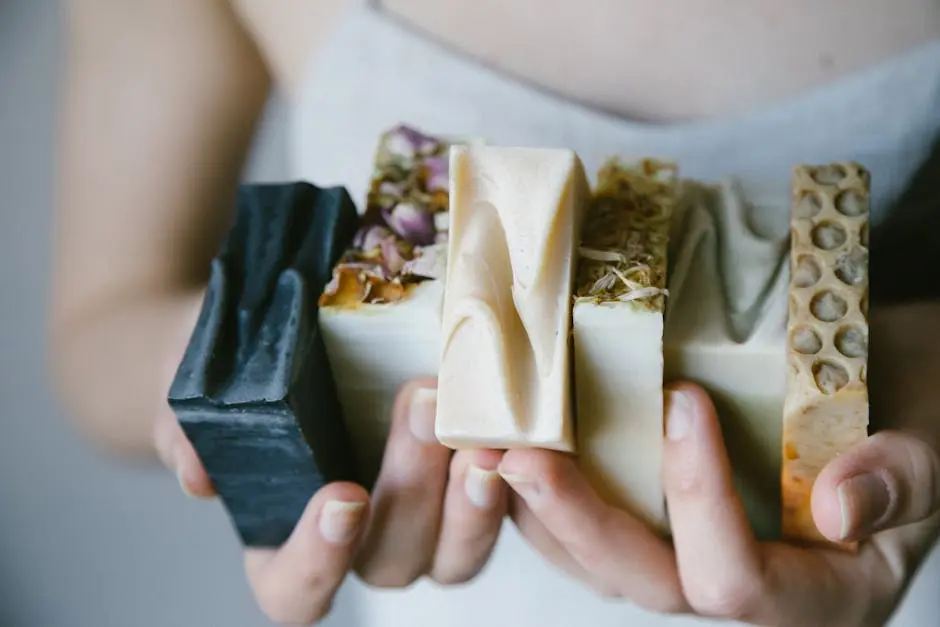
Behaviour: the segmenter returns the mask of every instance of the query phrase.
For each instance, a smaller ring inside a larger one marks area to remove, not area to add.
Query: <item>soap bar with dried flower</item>
[[[786,539],[811,542],[824,540],[813,520],[811,505],[812,489],[817,475],[831,459],[867,438],[869,418],[867,379],[868,331],[868,261],[869,173],[856,163],[836,163],[817,167],[803,165],[795,168],[792,181],[791,270],[787,352],[788,360],[787,393],[783,414],[782,531]]]
[[[347,423],[352,435],[365,484],[372,485],[380,466],[394,400],[402,385],[413,378],[437,375],[440,344],[442,281],[446,264],[449,197],[449,141],[402,124],[383,134],[379,140],[361,228],[337,265],[320,301],[320,326],[336,380]]]
[[[212,261],[211,276],[199,318],[169,393],[169,403],[208,473],[241,538],[246,546],[278,546],[288,538],[312,495],[327,482],[356,479],[355,464],[317,321],[317,301],[333,267],[357,230],[359,217],[345,188],[322,189],[307,183],[243,185],[238,192],[236,219],[218,256]]]
[[[659,531],[667,527],[661,475],[663,440],[663,337],[668,245],[672,214],[678,199],[677,167],[647,159],[631,166],[613,159],[602,167],[586,220],[580,247],[573,314],[573,324],[578,446],[581,467],[599,494],[612,504],[632,512]]]

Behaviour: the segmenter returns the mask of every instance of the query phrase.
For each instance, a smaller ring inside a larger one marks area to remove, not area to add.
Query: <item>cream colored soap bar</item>
[[[596,490],[606,501],[630,511],[661,531],[668,528],[661,479],[663,438],[663,339],[668,235],[679,189],[675,166],[646,161],[633,168],[612,160],[599,172],[597,188],[586,218],[579,257],[573,317],[578,452],[582,468]]]
[[[792,232],[790,296],[787,351],[788,359],[787,393],[783,417],[783,535],[790,540],[823,541],[812,519],[811,495],[816,476],[833,457],[867,438],[869,411],[867,384],[868,327],[867,312],[868,286],[868,241],[869,173],[855,163],[839,163],[819,167],[801,166],[794,169],[792,188]]]
[[[475,447],[497,448],[536,447],[572,451],[575,447],[569,376],[569,338],[576,248],[590,190],[579,158],[570,150],[473,146],[453,146],[450,155],[450,234],[442,323],[442,350],[439,372],[436,432],[441,443],[454,448]]]
[[[789,187],[787,180],[765,180],[738,176],[715,182],[682,181],[682,199],[673,218],[673,231],[670,237],[668,296],[664,340],[665,380],[691,380],[704,386],[717,406],[737,485],[752,526],[760,539],[775,540],[780,538],[781,417],[786,389],[786,342]],[[759,230],[753,227],[769,217],[783,217]]]

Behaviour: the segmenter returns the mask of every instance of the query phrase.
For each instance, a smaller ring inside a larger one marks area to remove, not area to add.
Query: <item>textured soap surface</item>
[[[676,166],[649,160],[629,165],[612,159],[598,173],[598,184],[587,215],[581,243],[573,314],[578,452],[582,469],[599,494],[610,503],[629,511],[662,532],[668,527],[661,478],[663,442],[663,336],[668,240],[673,210],[679,195]]]
[[[766,180],[740,176],[728,177],[715,183],[682,179],[683,197],[674,216],[670,239],[668,297],[663,341],[665,380],[691,380],[704,386],[717,406],[726,444],[734,472],[736,488],[742,499],[753,530],[763,540],[780,540],[781,417],[786,388],[787,261],[788,257],[787,220],[768,233],[756,233],[751,227],[754,216],[788,215],[789,186],[787,180]]]
[[[569,376],[569,335],[576,248],[590,193],[580,158],[568,150],[456,145],[451,151],[451,227],[442,318],[442,349],[439,375],[436,431],[439,441],[453,448],[476,447],[499,448],[536,447],[573,451],[575,447]]]
[[[816,527],[811,511],[811,495],[814,482],[822,468],[835,457],[867,437],[869,414],[867,379],[868,335],[868,265],[869,173],[856,163],[838,163],[817,167],[801,165],[794,170],[792,186],[791,270],[787,352],[788,363],[787,392],[783,417],[783,535],[789,539],[814,542],[825,540]]]
[[[347,425],[355,447],[362,481],[367,487],[373,485],[380,470],[395,399],[402,386],[409,380],[436,375],[440,349],[440,316],[449,222],[449,147],[452,141],[400,124],[379,136],[369,189],[363,203],[365,208],[359,231],[337,266],[319,302],[320,327],[337,386]]]
[[[327,482],[356,479],[355,463],[317,321],[317,301],[338,259],[355,234],[360,219],[345,188],[322,188],[306,183],[243,185],[238,192],[236,219],[217,257],[213,260],[210,280],[196,327],[169,392],[169,402],[208,473],[246,546],[278,546],[287,539],[312,495]]]

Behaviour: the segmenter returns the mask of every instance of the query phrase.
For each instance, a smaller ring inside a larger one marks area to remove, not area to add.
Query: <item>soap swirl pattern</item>
[[[789,252],[787,234],[761,233],[753,226],[755,214],[772,211],[787,213],[787,189],[782,187],[779,194],[763,195],[759,200],[748,197],[741,180],[729,177],[715,184],[689,180],[682,181],[682,196],[674,218],[674,231],[671,237],[670,264],[668,286],[671,306],[675,307],[682,298],[683,287],[692,270],[709,256],[716,264],[718,289],[723,302],[725,328],[729,339],[738,344],[746,344],[759,333],[782,333],[784,317],[773,311],[774,295],[785,288],[785,276]]]

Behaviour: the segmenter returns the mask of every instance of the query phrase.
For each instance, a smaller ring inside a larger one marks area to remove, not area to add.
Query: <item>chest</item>
[[[587,104],[637,119],[666,121],[734,114],[791,96],[901,52],[940,33],[940,3],[935,0],[697,0],[578,0],[380,0],[379,7],[426,34],[495,68]]]

